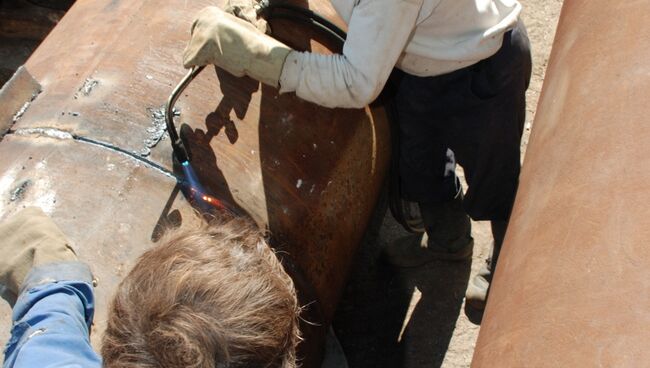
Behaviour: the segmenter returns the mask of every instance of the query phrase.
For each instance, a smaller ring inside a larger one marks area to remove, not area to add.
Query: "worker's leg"
[[[525,119],[525,93],[530,79],[531,69],[530,49],[524,25],[520,25],[504,36],[503,46],[498,53],[474,66],[470,85],[474,101],[470,103],[480,107],[480,116],[467,116],[460,125],[455,126],[450,141],[459,163],[464,167],[468,188],[464,204],[467,213],[475,220],[491,220],[494,240],[491,254],[487,263],[470,283],[467,294],[467,302],[479,308],[484,306],[489,286],[505,233],[509,216],[516,193],[520,168],[520,147]]]
[[[386,247],[385,251],[388,261],[395,265],[406,267],[419,265],[436,259],[462,260],[471,257],[472,243],[470,222],[463,208],[461,187],[454,173],[455,159],[448,142],[449,129],[455,122],[454,111],[461,107],[460,101],[464,98],[469,70],[465,69],[435,77],[418,77],[403,73],[398,83],[394,100],[394,118],[399,127],[399,172],[402,197],[406,200],[418,203],[426,232],[425,236],[421,239],[415,236],[406,237]]]

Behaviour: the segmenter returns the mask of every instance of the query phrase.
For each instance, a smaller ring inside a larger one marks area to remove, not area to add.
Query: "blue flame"
[[[184,182],[183,184],[187,186],[190,191],[193,194],[193,198],[204,194],[205,191],[200,182],[196,173],[193,168],[189,164],[189,162],[185,161],[187,162],[182,163],[182,168],[184,176]]]
[[[184,176],[184,181],[183,185],[186,186],[185,194],[188,200],[192,201],[199,205],[201,209],[206,211],[210,208],[201,198],[206,192],[200,182],[196,173],[193,168],[189,164],[187,161],[182,163],[182,168]]]
[[[182,188],[182,190],[186,198],[191,202],[200,207],[200,209],[206,212],[211,212],[216,208],[222,210],[227,209],[224,203],[210,194],[201,184],[198,176],[188,161],[181,163],[184,178],[178,180]]]

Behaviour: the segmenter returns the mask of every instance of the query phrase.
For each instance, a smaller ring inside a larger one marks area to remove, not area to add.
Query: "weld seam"
[[[74,140],[78,142],[81,142],[113,151],[126,155],[154,169],[165,175],[180,181],[179,177],[169,170],[159,164],[156,163],[143,157],[138,154],[102,141],[92,139],[70,133],[63,131],[59,131],[66,134]],[[37,135],[40,133],[34,131],[30,131],[30,129],[25,129],[23,130],[8,130],[5,135],[21,135],[25,136],[34,134]],[[63,138],[45,135],[47,137],[58,139],[65,139]]]
[[[40,90],[33,93],[31,97],[21,106],[11,118],[11,122],[8,127],[4,131],[0,132],[0,141],[2,141],[5,136],[11,133],[12,129],[16,124],[22,117],[29,108],[33,102],[38,96],[41,92]]]
[[[179,178],[175,174],[164,167],[160,165],[137,154],[119,147],[112,145],[108,143],[76,135],[72,134],[73,140],[82,142],[101,147],[124,154],[153,168],[168,176],[179,180]]]

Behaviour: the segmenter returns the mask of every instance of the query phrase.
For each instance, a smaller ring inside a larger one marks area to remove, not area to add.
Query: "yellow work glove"
[[[65,236],[52,220],[38,208],[26,208],[0,225],[0,283],[4,285],[17,296],[26,276],[32,268],[55,262],[75,261],[76,257]]]
[[[192,27],[192,34],[191,39],[184,52],[183,64],[187,68],[213,64],[238,77],[246,75],[263,83],[277,88],[285,60],[292,49],[280,42],[262,33],[253,25],[215,7],[207,7],[200,11]]]
[[[259,30],[264,33],[269,33],[270,29],[267,22],[263,18],[258,17],[256,7],[259,3],[255,0],[228,0],[225,12],[232,14],[239,18],[244,20],[252,24]]]

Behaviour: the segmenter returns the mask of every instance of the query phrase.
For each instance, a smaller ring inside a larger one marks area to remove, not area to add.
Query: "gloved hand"
[[[200,11],[192,27],[192,34],[191,39],[184,52],[183,62],[186,68],[210,64],[214,64],[239,77],[246,75],[266,84],[277,88],[285,60],[292,49],[280,42],[258,31],[254,26],[215,7],[207,7]]]
[[[17,295],[26,276],[32,268],[55,262],[75,261],[76,257],[65,236],[52,220],[38,208],[29,207],[23,210],[0,225],[0,283],[5,285],[10,291]]]
[[[252,24],[259,30],[264,33],[270,34],[270,28],[265,20],[261,18],[258,18],[257,13],[256,6],[259,3],[255,0],[228,0],[227,5],[225,9],[226,12],[234,15],[239,18],[244,20]]]

